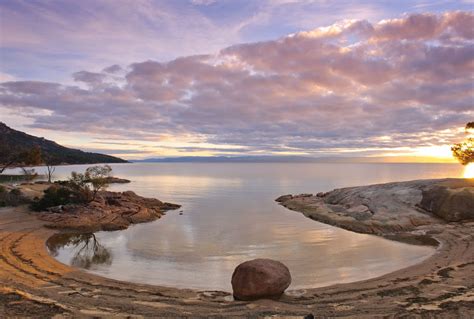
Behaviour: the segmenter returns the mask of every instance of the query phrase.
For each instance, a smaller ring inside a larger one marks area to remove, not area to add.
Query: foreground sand
[[[311,314],[317,317],[335,316],[340,317],[373,317],[396,318],[406,316],[453,318],[474,318],[474,222],[444,224],[432,236],[441,243],[435,254],[421,263],[384,276],[360,282],[313,289],[290,291],[278,301],[262,300],[251,302],[235,302],[228,293],[212,291],[196,291],[144,285],[122,282],[92,275],[60,263],[48,254],[44,241],[59,231],[49,229],[24,207],[0,209],[0,316],[26,316],[42,318],[57,315],[67,317],[127,317],[131,318],[148,317],[249,317],[254,318],[278,316],[288,316],[303,317]]]

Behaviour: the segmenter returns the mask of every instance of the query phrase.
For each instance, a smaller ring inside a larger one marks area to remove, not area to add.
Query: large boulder
[[[474,192],[472,188],[464,188],[452,189],[442,186],[436,186],[423,191],[423,197],[420,206],[426,210],[449,222],[454,222],[466,220],[474,220]]]
[[[232,276],[232,285],[234,298],[241,300],[253,300],[263,298],[279,298],[289,286],[291,282],[291,276],[288,268],[281,262],[269,259],[255,259],[253,260],[247,261],[237,266]]]

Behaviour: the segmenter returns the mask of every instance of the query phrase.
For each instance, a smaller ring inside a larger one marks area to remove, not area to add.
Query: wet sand
[[[234,301],[229,293],[214,291],[198,291],[128,283],[96,276],[62,264],[49,255],[45,245],[46,240],[59,231],[44,227],[44,223],[24,207],[0,209],[0,313],[7,317],[15,316],[46,317],[127,317],[131,318],[150,317],[246,317],[255,318],[275,316],[288,316],[303,317],[311,314],[317,317],[377,317],[392,318],[406,316],[453,318],[468,318],[474,316],[474,222],[445,224],[433,237],[441,243],[435,254],[419,264],[376,278],[359,282],[312,289],[288,291],[279,301],[263,300],[248,302]]]

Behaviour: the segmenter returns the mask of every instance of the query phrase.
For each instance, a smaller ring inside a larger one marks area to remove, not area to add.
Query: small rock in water
[[[234,298],[238,300],[253,300],[263,298],[279,298],[291,283],[291,276],[288,268],[281,262],[269,259],[255,259],[253,260],[247,261],[237,266],[232,276],[232,285]]]

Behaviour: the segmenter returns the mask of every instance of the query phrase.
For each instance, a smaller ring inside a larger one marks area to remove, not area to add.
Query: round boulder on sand
[[[282,295],[284,291],[288,288],[291,282],[291,276],[288,268],[281,262],[269,259],[256,259],[247,261],[237,266],[232,276],[232,285],[234,298],[241,300],[253,300],[263,298],[276,298]]]

